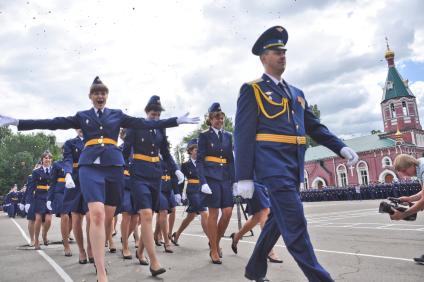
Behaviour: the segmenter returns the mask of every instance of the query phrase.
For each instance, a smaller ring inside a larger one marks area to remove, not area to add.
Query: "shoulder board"
[[[255,83],[261,82],[264,80],[261,78],[259,78],[252,81],[246,83],[250,85],[251,85]]]
[[[206,129],[203,131],[201,131],[201,133],[205,133],[209,132],[210,129],[208,129],[210,128]]]

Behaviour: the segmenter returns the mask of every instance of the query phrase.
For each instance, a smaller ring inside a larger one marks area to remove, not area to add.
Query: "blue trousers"
[[[246,267],[246,271],[251,277],[256,278],[265,277],[267,270],[267,256],[280,237],[282,236],[288,251],[293,257],[309,281],[333,281],[330,275],[318,262],[313,249],[307,230],[307,225],[299,193],[297,191],[296,184],[288,185],[281,184],[281,179],[270,178],[260,182],[268,188],[271,205],[271,213],[262,231],[256,244],[252,255]]]

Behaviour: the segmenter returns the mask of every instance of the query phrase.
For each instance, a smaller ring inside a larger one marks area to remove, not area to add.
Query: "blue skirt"
[[[60,217],[61,214],[65,214],[69,213],[64,208],[63,203],[64,197],[64,193],[54,193],[54,198],[51,205],[52,207],[52,213],[56,215],[58,217]]]
[[[170,214],[172,211],[176,206],[175,196],[173,191],[172,190],[170,191],[161,191],[159,199],[159,208],[156,212],[160,211],[167,210]]]
[[[75,212],[73,213],[83,214],[83,215],[87,213],[88,212],[88,208],[87,204],[84,199],[81,191],[79,182],[75,181],[76,188],[65,188],[64,195],[63,204],[63,209],[66,213]]]
[[[150,179],[146,178],[142,178],[135,175],[131,175],[130,178],[131,194],[135,210],[138,212],[141,209],[150,209],[154,211],[157,211],[159,207],[160,189],[161,180],[159,176],[159,178],[152,178]]]
[[[246,210],[249,215],[253,215],[257,213],[266,208],[270,208],[271,205],[266,186],[260,184],[255,182],[255,187],[253,195],[251,199],[246,199],[247,205],[247,206]]]
[[[47,209],[46,203],[47,203],[47,193],[45,193],[46,195],[36,195],[36,196],[33,201],[34,209],[34,213],[42,215],[48,214],[52,213]]]
[[[233,199],[232,184],[231,180],[218,180],[206,177],[206,181],[212,191],[212,194],[205,194],[205,200],[209,208],[222,208],[233,207],[234,203]]]

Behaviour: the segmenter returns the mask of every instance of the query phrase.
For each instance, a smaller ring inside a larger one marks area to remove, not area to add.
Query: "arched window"
[[[369,183],[369,175],[368,166],[366,162],[364,161],[360,161],[359,163],[358,161],[357,168],[358,180],[360,184],[364,185],[368,185]]]
[[[337,167],[337,174],[338,186],[341,187],[345,187],[348,185],[347,170],[345,165],[341,164]]]
[[[382,165],[383,167],[388,166],[392,166],[392,159],[391,161],[390,157],[386,156],[382,159]]]
[[[396,111],[393,103],[391,103],[390,106],[390,110],[391,116],[392,118],[396,118]]]
[[[408,116],[408,114],[407,105],[405,101],[402,101],[402,106],[403,116]]]
[[[308,178],[308,173],[305,169],[304,171],[304,186],[303,186],[305,190],[309,189]]]

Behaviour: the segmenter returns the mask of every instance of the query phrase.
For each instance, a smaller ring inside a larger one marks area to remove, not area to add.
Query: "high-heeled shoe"
[[[150,271],[152,276],[155,277],[166,272],[166,269],[162,268],[157,269],[159,270],[153,270],[150,266]]]
[[[179,246],[178,241],[176,238],[176,232],[174,232],[170,237],[171,242],[176,246]]]
[[[139,261],[140,265],[144,265],[145,266],[149,265],[149,261],[146,257],[146,259],[140,259],[137,251],[136,253],[136,257]]]
[[[212,252],[210,252],[210,257],[213,264],[221,265],[222,263],[222,261],[220,259],[216,260],[215,261],[212,257]]]
[[[162,246],[162,242],[158,241],[160,240],[154,239],[156,247],[157,246]]]
[[[117,249],[115,248],[109,248],[109,252],[112,253],[116,253]]]
[[[94,257],[89,257],[88,259],[89,263],[94,263],[95,261],[94,262]]]
[[[165,244],[163,245],[166,253],[173,253],[173,251],[174,250],[170,249],[170,245],[167,245]]]
[[[236,255],[238,253],[237,244],[235,241],[235,233],[232,233],[230,236],[231,240],[232,238],[231,248]]]
[[[131,260],[132,259],[132,255],[131,254],[129,255],[124,255],[123,250],[121,250],[121,253],[124,260]]]
[[[269,261],[269,262],[274,263],[283,263],[283,260],[277,259],[272,258],[271,256],[267,256],[267,257]]]

